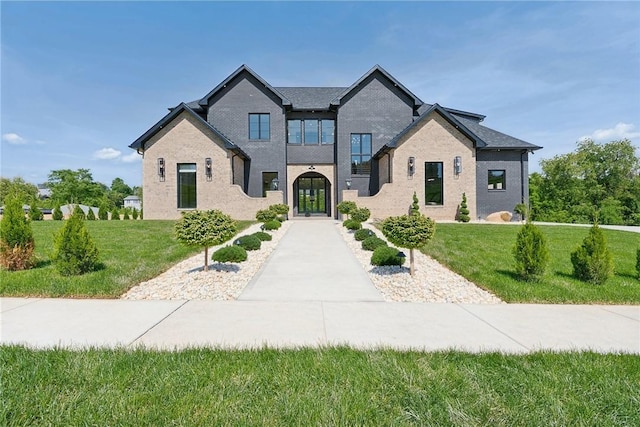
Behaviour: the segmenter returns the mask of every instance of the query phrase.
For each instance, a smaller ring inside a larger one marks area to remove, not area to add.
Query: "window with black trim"
[[[506,190],[506,174],[505,170],[488,170],[488,190]]]
[[[178,183],[177,187],[178,193],[178,204],[177,202],[178,209],[194,209],[197,207],[196,198],[196,163],[188,163],[186,164],[178,164]]]
[[[443,162],[425,162],[425,205],[443,205]]]
[[[355,134],[351,134],[351,173],[355,175],[369,175],[371,171],[372,140],[372,134]]]
[[[304,145],[333,144],[335,135],[335,121],[331,119],[292,119],[287,122],[288,128],[288,143],[297,145],[304,144]]]
[[[270,113],[249,113],[249,140],[270,140]]]

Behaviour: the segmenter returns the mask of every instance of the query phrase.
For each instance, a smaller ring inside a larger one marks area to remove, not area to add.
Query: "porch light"
[[[454,173],[457,175],[461,174],[462,170],[462,161],[461,156],[456,156],[454,159]]]
[[[164,158],[158,158],[157,160],[158,174],[160,181],[164,181],[165,179],[165,162]]]
[[[350,178],[346,179],[345,181],[347,189],[348,190],[352,189],[351,188],[352,183],[352,179]]]
[[[211,181],[212,177],[212,159],[210,158],[206,158],[205,161],[205,173],[208,181]]]
[[[275,191],[278,190],[279,181],[278,178],[273,178],[271,182],[271,190]]]
[[[413,176],[413,175],[415,171],[415,157],[412,156],[408,158],[408,172],[409,176]]]

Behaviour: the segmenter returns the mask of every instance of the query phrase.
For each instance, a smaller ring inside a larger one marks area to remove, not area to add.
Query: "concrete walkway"
[[[614,306],[499,304],[493,305],[402,303],[385,302],[344,242],[330,220],[319,221],[294,221],[269,259],[237,301],[157,301],[0,298],[0,344],[22,344],[37,348],[63,347],[78,348],[90,346],[177,349],[199,346],[238,348],[348,345],[358,348],[383,348],[431,350],[457,349],[472,352],[499,351],[507,353],[520,353],[538,350],[586,350],[640,354],[640,306]]]

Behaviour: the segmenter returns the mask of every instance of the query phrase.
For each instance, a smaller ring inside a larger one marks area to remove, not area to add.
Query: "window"
[[[196,209],[196,163],[190,163],[188,164],[178,164],[178,209]]]
[[[443,205],[443,162],[425,162],[425,205]]]
[[[278,177],[278,173],[276,172],[262,172],[263,193],[263,197],[266,197],[266,192],[268,191],[277,190],[276,186],[278,185],[273,181],[276,180],[277,182]]]
[[[371,170],[372,139],[371,134],[351,134],[351,173],[358,175],[369,175]]]
[[[505,170],[488,170],[488,190],[506,190],[506,177]]]
[[[270,114],[266,113],[265,114],[249,113],[249,140],[270,140]]]
[[[335,128],[335,121],[331,119],[325,119],[321,120],[315,119],[293,119],[288,121],[288,144],[303,144],[307,145],[330,144],[334,144]]]

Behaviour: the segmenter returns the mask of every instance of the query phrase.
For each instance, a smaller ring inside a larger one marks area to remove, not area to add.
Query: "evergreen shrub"
[[[31,225],[25,216],[21,201],[17,196],[10,196],[5,199],[5,205],[3,213],[3,217],[0,223],[0,265],[4,268],[11,271],[24,270],[33,267],[36,260],[34,254],[35,245]]]
[[[363,240],[361,245],[363,250],[373,251],[379,247],[381,246],[385,246],[387,245],[386,241],[374,235],[367,238]]]
[[[343,224],[348,230],[352,230],[353,231],[358,230],[362,228],[362,226],[360,222],[354,219],[348,219],[343,222]]]
[[[132,208],[132,215],[131,215],[133,220],[137,220],[139,215],[138,214],[138,210],[136,208]]]
[[[261,222],[265,223],[271,221],[277,220],[278,215],[274,210],[268,209],[263,209],[265,210],[261,210],[257,211],[256,215],[256,219]]]
[[[234,241],[234,245],[237,245],[242,247],[248,251],[258,250],[261,246],[261,240],[257,236],[253,235],[246,235],[240,237]]]
[[[462,193],[462,200],[459,208],[458,215],[458,221],[466,223],[470,221],[470,217],[469,214],[470,212],[467,205],[467,200],[466,193]]]
[[[253,234],[255,236],[260,240],[263,241],[270,241],[272,240],[272,236],[268,233],[260,231]]]
[[[362,241],[369,237],[374,236],[375,236],[375,234],[372,230],[363,228],[358,230],[354,233],[354,237],[356,241]]]
[[[404,263],[406,257],[399,257],[399,251],[397,248],[384,245],[376,248],[373,253],[371,259],[371,264],[377,266],[391,266],[395,265],[400,266]]]
[[[279,221],[275,220],[271,220],[264,223],[264,230],[270,231],[271,230],[276,230],[280,228],[281,227],[281,223]]]
[[[51,259],[57,271],[64,276],[78,275],[93,271],[98,267],[98,249],[88,233],[84,221],[84,215],[81,215],[79,209],[75,209],[74,212],[54,239],[54,250]]]
[[[42,212],[35,204],[31,204],[29,210],[29,218],[33,221],[41,221],[45,218]]]
[[[543,275],[549,260],[549,253],[545,237],[539,229],[532,222],[527,222],[522,226],[517,235],[516,243],[512,250],[515,260],[516,273],[524,280],[537,280]]]
[[[571,255],[571,261],[573,265],[574,276],[579,279],[594,284],[604,284],[609,277],[613,274],[613,263],[612,256],[607,247],[606,240],[604,234],[598,225],[594,223],[589,232],[588,236],[584,239],[582,243]]]
[[[75,205],[73,208],[73,211],[71,212],[71,216],[76,215],[83,219],[83,220],[86,219],[86,216],[84,212],[80,206],[79,205]]]
[[[61,210],[60,205],[56,205],[52,213],[52,219],[55,220],[63,220],[64,216]]]
[[[247,252],[242,246],[232,245],[230,246],[226,246],[215,251],[212,256],[212,260],[218,262],[222,262],[237,263],[241,262],[246,261],[248,257]]]
[[[286,220],[285,215],[287,215],[289,211],[289,206],[286,204],[279,203],[281,204],[278,204],[270,205],[268,209],[274,212],[278,215],[279,215],[278,219],[282,220]]]
[[[121,220],[119,210],[116,208],[114,208],[111,212],[111,220]]]
[[[338,212],[344,215],[348,215],[356,209],[357,209],[357,206],[355,202],[351,201],[341,201],[336,207],[338,211]]]
[[[86,219],[89,220],[96,220],[96,217],[92,208],[89,208],[88,213],[87,211]]]
[[[108,210],[105,204],[101,204],[99,207],[98,214],[98,218],[101,220],[108,220]]]
[[[369,219],[370,215],[370,210],[367,208],[362,207],[364,208],[357,208],[351,212],[350,219],[352,219],[360,223],[365,222]]]

